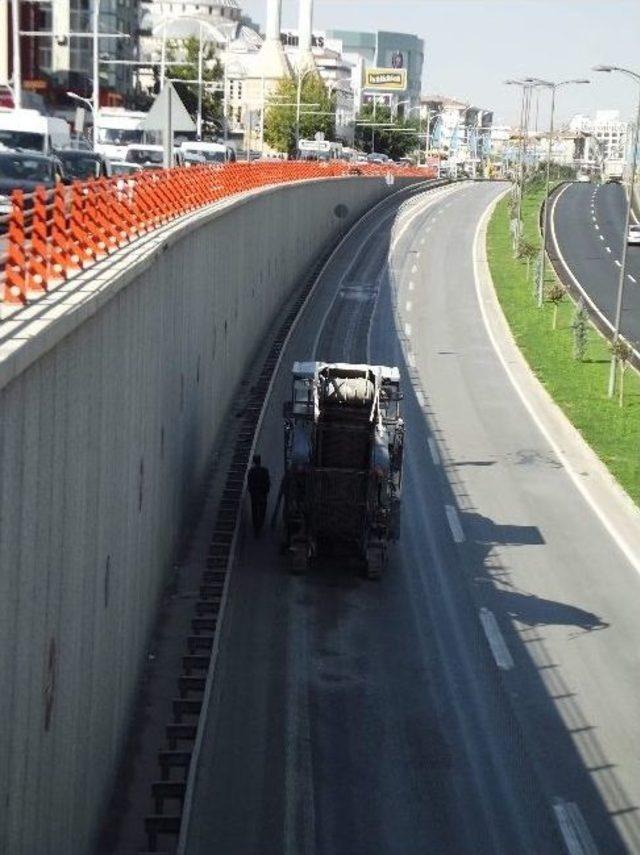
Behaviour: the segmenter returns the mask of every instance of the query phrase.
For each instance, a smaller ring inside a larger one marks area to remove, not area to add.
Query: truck
[[[45,155],[52,155],[54,150],[69,147],[70,143],[70,131],[67,122],[63,119],[40,114],[37,110],[29,109],[0,109],[0,144],[3,148],[22,151],[29,150]]]
[[[145,112],[129,111],[123,108],[112,107],[114,108],[101,108],[98,112],[96,118],[96,140],[95,150],[112,160],[121,161],[125,160],[127,147],[132,144],[142,144],[145,140],[144,123],[147,115]]]
[[[327,559],[357,565],[369,579],[378,579],[387,563],[389,545],[399,538],[404,426],[400,413],[400,374],[398,368],[379,365],[315,362],[294,362],[291,399],[284,402],[284,475],[281,490],[283,497],[284,548],[289,557],[292,573],[302,573],[312,564]]]

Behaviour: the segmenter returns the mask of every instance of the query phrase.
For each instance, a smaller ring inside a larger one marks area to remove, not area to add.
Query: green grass
[[[571,327],[575,307],[568,295],[559,306],[556,331],[552,330],[553,306],[547,302],[540,310],[536,305],[532,275],[527,279],[526,262],[513,258],[509,225],[509,198],[505,197],[498,203],[488,227],[487,248],[490,267],[499,300],[518,345],[535,374],[589,444],[636,503],[640,503],[640,376],[629,367],[625,376],[624,406],[620,407],[617,399],[607,399],[607,390],[610,356],[608,345],[593,327],[589,328],[586,355],[582,363],[573,359],[573,333]],[[540,246],[538,215],[544,192],[534,188],[523,199],[522,212],[525,239]],[[547,275],[547,285],[554,280],[550,271]]]

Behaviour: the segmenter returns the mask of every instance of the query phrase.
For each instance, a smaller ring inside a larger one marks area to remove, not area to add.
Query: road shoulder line
[[[516,343],[498,300],[487,259],[486,236],[489,219],[498,202],[508,190],[489,204],[477,225],[473,247],[473,261],[476,292],[484,324],[494,349],[514,388],[540,431],[552,448],[568,474],[634,569],[640,574],[640,510],[634,503],[535,376]]]

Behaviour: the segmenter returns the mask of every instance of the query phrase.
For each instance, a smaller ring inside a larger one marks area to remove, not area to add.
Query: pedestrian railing
[[[343,162],[284,162],[274,161],[176,168],[165,170],[145,170],[135,175],[74,182],[70,187],[59,183],[52,191],[40,186],[32,195],[16,190],[11,194],[11,212],[0,218],[0,241],[5,244],[0,256],[0,310],[17,309],[42,296],[80,272],[148,233],[178,218],[225,198],[262,186],[320,178],[337,178],[356,174],[365,178],[395,175],[433,178],[427,169],[392,168],[376,164],[350,164]]]

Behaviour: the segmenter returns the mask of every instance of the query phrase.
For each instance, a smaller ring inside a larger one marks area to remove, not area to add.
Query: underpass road
[[[640,851],[636,806],[640,804],[639,673],[640,628],[636,617],[640,582],[542,438],[503,371],[484,330],[475,295],[472,247],[477,222],[502,185],[469,184],[423,194],[396,209],[392,201],[348,238],[329,267],[287,347],[258,443],[277,489],[282,470],[281,402],[289,396],[289,371],[295,358],[367,360],[400,365],[404,380],[407,433],[402,532],[381,583],[366,582],[347,567],[322,568],[298,579],[287,575],[275,532],[254,540],[245,520],[214,707],[208,721],[187,848],[188,854],[407,855],[422,853],[561,853],[571,844],[573,853]]]
[[[570,184],[561,190],[554,209],[554,226],[559,248],[571,272],[606,317],[613,323],[622,257],[622,239],[625,231],[626,199],[622,185],[615,183],[600,185],[579,182]],[[628,249],[624,299],[621,328],[623,333],[631,342],[640,343],[640,246],[630,245]]]

